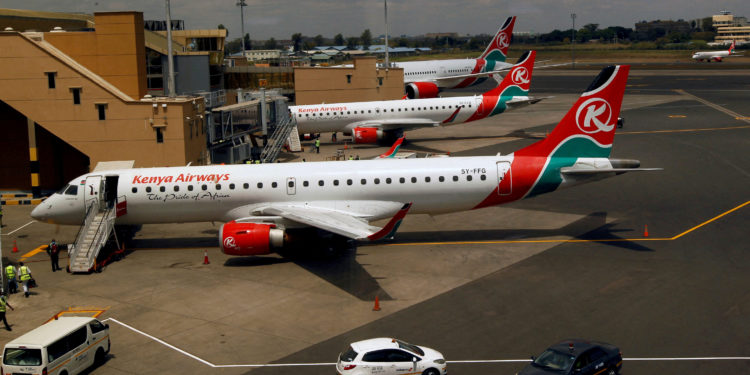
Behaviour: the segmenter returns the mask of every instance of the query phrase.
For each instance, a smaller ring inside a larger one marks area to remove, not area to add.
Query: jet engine
[[[273,248],[281,248],[284,243],[284,231],[276,228],[274,224],[239,223],[232,221],[221,225],[219,232],[220,245],[222,252],[228,255],[242,256],[257,255],[263,255],[271,253]]]
[[[722,57],[718,56],[714,57],[713,56],[713,60],[717,62],[722,62]]]
[[[440,90],[437,85],[431,82],[414,82],[406,85],[405,89],[407,98],[411,99],[428,98],[436,98]]]
[[[354,128],[352,132],[353,138],[353,143],[358,144],[375,143],[383,139],[384,133],[381,129],[373,128]]]

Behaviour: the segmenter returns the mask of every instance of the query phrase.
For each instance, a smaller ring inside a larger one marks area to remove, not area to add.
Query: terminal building
[[[742,42],[750,42],[750,25],[746,17],[735,16],[730,12],[724,11],[719,14],[712,17],[712,26],[717,29],[717,34],[715,38],[715,42],[728,44],[733,41]]]

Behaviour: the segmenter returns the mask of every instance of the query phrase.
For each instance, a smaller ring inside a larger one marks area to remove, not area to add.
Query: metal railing
[[[93,264],[100,250],[107,242],[114,227],[114,221],[116,217],[116,205],[105,209],[101,218],[98,223],[94,220],[100,215],[99,202],[96,199],[89,204],[84,225],[78,233],[72,254],[70,254],[70,268],[71,272],[88,272],[93,266]],[[86,240],[91,234],[93,229],[93,235],[89,241]]]

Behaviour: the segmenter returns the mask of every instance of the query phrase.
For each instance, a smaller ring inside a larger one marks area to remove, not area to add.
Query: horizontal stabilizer
[[[651,171],[659,171],[664,169],[662,168],[618,168],[596,169],[587,169],[572,167],[564,167],[559,171],[563,174],[572,176],[581,175],[591,175],[613,173],[620,174],[628,172]]]

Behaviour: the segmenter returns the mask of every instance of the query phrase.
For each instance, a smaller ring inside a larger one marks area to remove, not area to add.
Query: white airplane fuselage
[[[474,85],[484,82],[488,77],[481,77],[474,79],[468,79],[464,77],[452,79],[443,79],[449,77],[465,74],[479,73],[490,71],[511,68],[513,64],[493,60],[475,59],[450,59],[448,60],[437,60],[405,62],[392,63],[396,67],[404,69],[404,83],[421,82],[433,82],[441,89],[449,89]]]
[[[498,167],[504,174],[513,159],[513,154],[502,156],[465,157],[430,159],[348,161],[335,163],[321,162],[278,164],[205,166],[117,170],[83,175],[69,184],[78,187],[75,195],[55,193],[33,210],[32,215],[37,220],[59,224],[82,225],[85,214],[85,200],[92,199],[101,194],[98,180],[105,176],[118,176],[117,191],[118,202],[127,201],[127,214],[117,218],[116,223],[126,225],[215,221],[224,222],[254,216],[253,211],[267,202],[309,204],[349,213],[368,221],[390,217],[406,202],[413,202],[411,213],[435,214],[473,209],[498,187]]]

